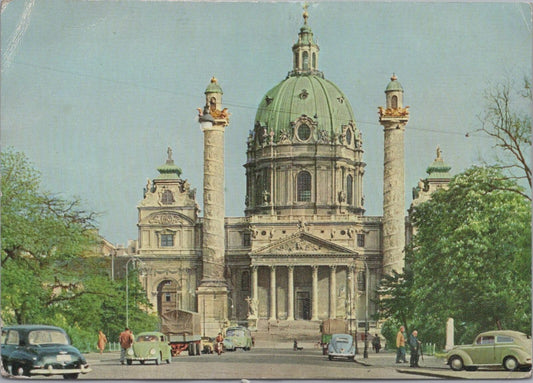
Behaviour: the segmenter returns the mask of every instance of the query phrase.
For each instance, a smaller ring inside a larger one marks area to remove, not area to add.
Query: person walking
[[[223,351],[223,345],[224,339],[222,335],[222,333],[218,333],[218,334],[215,340],[215,346],[218,356],[220,356]]]
[[[409,338],[410,356],[410,367],[420,367],[418,363],[419,357],[420,346],[421,342],[418,339],[418,334],[417,330],[414,330],[411,334]]]
[[[376,353],[380,353],[379,352],[381,348],[381,345],[380,338],[378,334],[375,334],[375,335],[372,340],[372,346]]]
[[[134,339],[133,334],[127,326],[124,331],[120,333],[119,337],[119,341],[121,348],[120,363],[123,364],[125,363],[126,351],[130,348],[133,343]]]
[[[396,363],[407,363],[406,359],[405,340],[405,336],[404,334],[405,330],[404,326],[401,326],[397,334],[396,341],[397,352],[396,359]]]
[[[99,329],[98,335],[98,339],[97,346],[100,351],[100,354],[102,354],[108,341],[106,335],[100,330]]]

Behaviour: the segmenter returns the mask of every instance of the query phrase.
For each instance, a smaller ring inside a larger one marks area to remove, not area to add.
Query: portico
[[[357,264],[360,257],[356,252],[301,231],[270,245],[251,253],[251,296],[257,307],[257,314],[259,318],[274,320],[318,320],[349,316],[350,305],[346,303],[355,298],[354,288],[357,282]]]

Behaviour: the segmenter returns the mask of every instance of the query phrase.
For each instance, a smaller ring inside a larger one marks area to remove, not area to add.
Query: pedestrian
[[[406,363],[406,362],[405,337],[404,333],[405,331],[405,327],[401,326],[397,334],[396,341],[397,352],[396,359],[396,363]]]
[[[119,341],[121,348],[120,363],[123,364],[125,363],[126,352],[131,346],[134,340],[133,334],[131,330],[127,327],[126,327],[124,331],[120,333],[119,337]]]
[[[98,339],[97,346],[100,351],[100,354],[102,354],[108,341],[106,335],[100,330],[99,329],[98,335]]]
[[[421,342],[418,339],[418,334],[417,330],[414,330],[411,334],[409,338],[410,356],[410,367],[420,367],[418,363],[419,357],[420,346]]]
[[[223,346],[224,338],[222,334],[222,333],[219,332],[215,340],[215,346],[217,354],[220,356],[223,351]]]
[[[375,335],[372,340],[372,346],[376,353],[379,353],[381,347],[380,338],[377,333]]]

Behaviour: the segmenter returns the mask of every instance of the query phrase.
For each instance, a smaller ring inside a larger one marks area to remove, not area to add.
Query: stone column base
[[[228,311],[228,295],[227,286],[199,286],[196,292],[198,300],[198,311],[200,315],[202,331],[202,336],[214,337],[226,327],[229,323],[227,315]]]

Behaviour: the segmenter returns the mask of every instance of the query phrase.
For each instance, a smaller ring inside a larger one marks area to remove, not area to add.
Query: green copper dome
[[[428,167],[426,171],[428,174],[428,179],[447,179],[451,178],[450,171],[452,167],[445,163],[442,157],[442,152],[438,146],[437,149],[437,156],[433,163]]]
[[[282,129],[290,128],[292,123],[304,115],[316,121],[318,130],[324,130],[331,134],[339,134],[342,130],[342,126],[355,121],[354,115],[350,103],[344,94],[335,84],[319,75],[310,74],[306,75],[291,75],[266,93],[259,106],[255,120],[261,126],[273,131],[277,136]]]
[[[162,179],[179,179],[182,172],[181,168],[178,167],[174,162],[172,158],[172,149],[169,147],[167,150],[168,157],[165,163],[157,168],[160,175],[155,178],[159,180]]]
[[[399,81],[398,81],[396,76],[393,74],[389,83],[385,91],[386,92],[394,91],[398,91],[403,92],[403,88]]]
[[[214,77],[213,76],[204,93],[204,94],[211,93],[218,93],[223,94],[222,88],[218,85],[217,79]]]
[[[319,49],[307,20],[309,16],[306,10],[303,15],[304,24],[300,29],[297,42],[292,46],[293,58],[293,69],[284,80],[267,92],[260,103],[255,120],[255,125],[274,133],[276,139],[290,131],[293,126],[304,119],[306,124],[313,124],[313,134],[317,140],[318,135],[333,137],[343,133],[343,126],[350,124],[355,125],[354,115],[349,102],[345,95],[334,83],[325,79],[323,73],[318,69]]]

